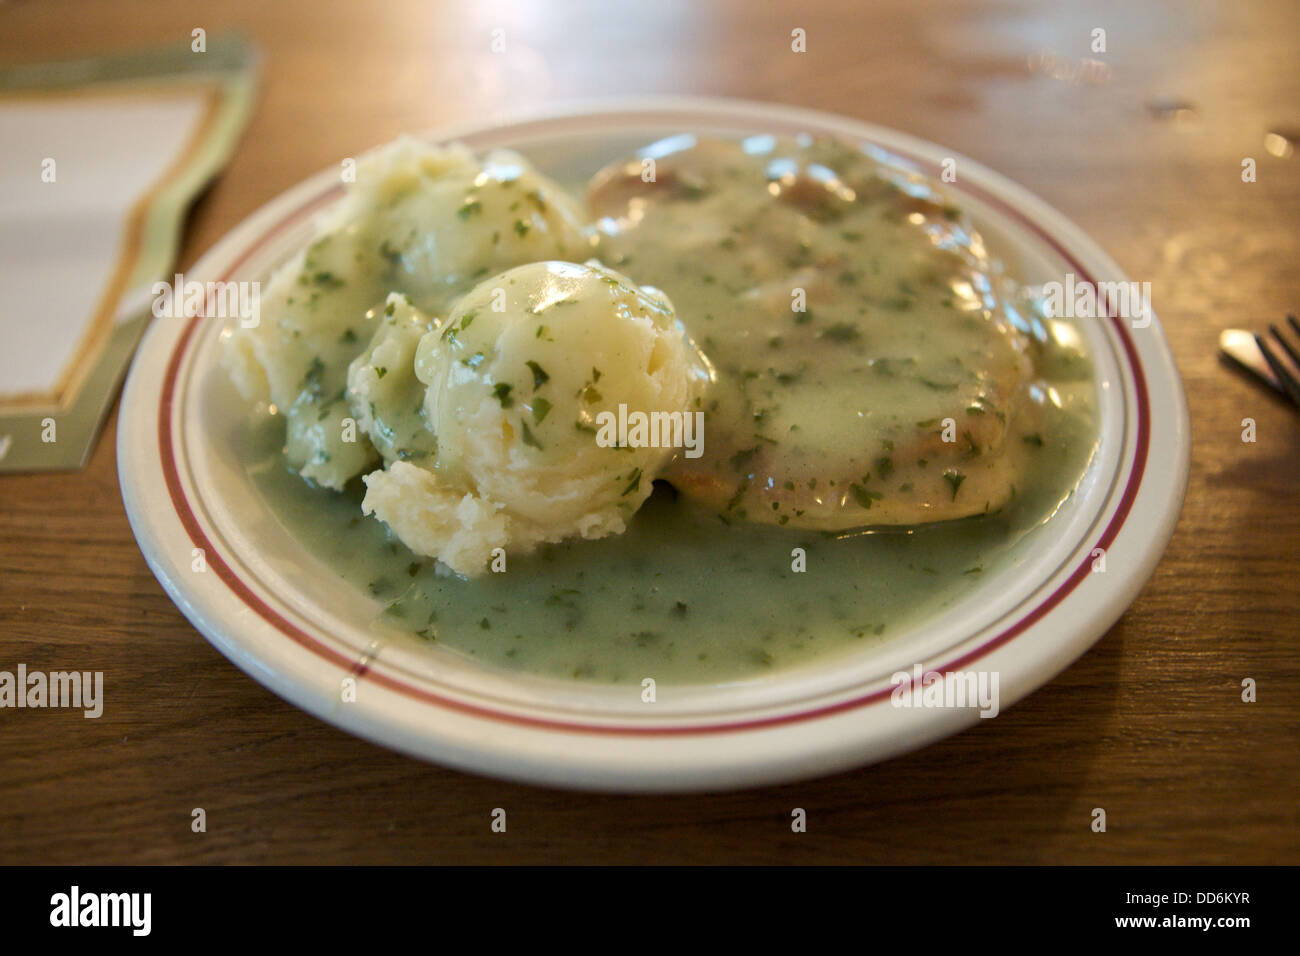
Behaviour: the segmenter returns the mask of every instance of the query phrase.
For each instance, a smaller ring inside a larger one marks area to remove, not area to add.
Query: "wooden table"
[[[1294,569],[1300,537],[1300,419],[1296,411],[1220,365],[1214,346],[1222,326],[1258,327],[1300,307],[1300,158],[1269,155],[1266,132],[1300,125],[1294,3],[1099,2],[1086,15],[1045,3],[930,3],[917,0],[633,3],[613,14],[608,3],[349,4],[240,2],[216,4],[44,2],[0,6],[0,58],[7,62],[156,43],[237,26],[266,50],[264,96],[230,167],[195,208],[180,264],[183,269],[245,215],[306,175],[402,132],[580,97],[643,92],[730,95],[834,110],[943,142],[1024,184],[1081,224],[1138,280],[1149,281],[1192,405],[1193,459],[1190,490],[1177,533],[1154,577],[1120,623],[1067,673],[994,721],[902,759],[818,781],[723,795],[643,798],[563,793],[475,778],[413,761],[350,737],[288,705],[236,670],[190,627],[150,574],[128,528],[116,479],[113,420],[83,473],[0,477],[0,667],[104,670],[108,707],[99,721],[68,711],[0,711],[0,862],[1035,862],[1198,863],[1299,862],[1300,594]],[[492,808],[509,808],[509,834],[490,833]],[[793,806],[808,810],[808,833],[790,833]],[[207,809],[208,832],[191,833],[191,808]],[[1092,808],[1107,809],[1107,833],[1090,831]],[[1107,53],[1090,52],[1091,30],[1106,29]],[[1242,158],[1257,160],[1258,182],[1241,182]],[[807,30],[807,53],[790,52],[793,28]],[[1258,702],[1241,702],[1244,677],[1258,682]],[[505,29],[506,53],[491,54],[492,29]],[[1245,417],[1257,421],[1258,442],[1240,441]]]

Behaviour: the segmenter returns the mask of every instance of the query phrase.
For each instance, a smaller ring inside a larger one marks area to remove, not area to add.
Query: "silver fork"
[[[1231,328],[1221,333],[1219,342],[1222,352],[1274,388],[1290,397],[1293,403],[1300,407],[1300,350],[1291,344],[1276,324],[1269,324],[1271,340],[1260,334]],[[1300,325],[1294,315],[1287,315],[1287,325],[1300,343]]]

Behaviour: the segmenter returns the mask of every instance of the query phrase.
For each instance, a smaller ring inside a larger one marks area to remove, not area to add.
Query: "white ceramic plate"
[[[891,674],[912,670],[997,672],[1002,711],[1059,673],[1098,639],[1137,595],[1167,544],[1181,506],[1188,469],[1189,436],[1185,398],[1158,320],[1141,329],[1119,318],[1078,322],[1096,363],[1102,442],[1080,487],[1043,533],[1031,534],[1005,570],[989,576],[974,593],[893,639],[858,653],[736,684],[691,687],[647,705],[626,688],[507,674],[440,650],[378,641],[370,624],[379,605],[345,584],[282,527],[239,463],[232,438],[246,413],[218,367],[216,344],[222,321],[200,319],[156,319],[139,351],[125,389],[118,429],[119,478],[133,529],[152,571],[193,624],[236,665],[282,697],[343,729],[404,752],[466,770],[559,786],[630,791],[680,791],[753,785],[807,777],[882,759],[949,735],[979,720],[978,710],[893,707]],[[877,145],[936,176],[943,159],[955,157],[960,176],[953,189],[992,247],[1029,282],[1060,281],[1066,271],[1095,282],[1126,280],[1116,265],[1076,227],[1025,190],[949,150],[854,120],[786,107],[732,101],[677,99],[605,103],[500,125],[438,131],[431,140],[462,141],[477,150],[509,145],[563,182],[578,183],[606,163],[669,134],[823,133]],[[260,280],[310,238],[312,217],[341,195],[340,172],[330,168],[279,197],[234,229],[185,276],[191,280]],[[356,702],[344,702],[341,689],[347,677],[355,679]],[[195,571],[195,549],[202,549],[206,570]],[[1104,572],[1095,570],[1097,548],[1105,550]]]

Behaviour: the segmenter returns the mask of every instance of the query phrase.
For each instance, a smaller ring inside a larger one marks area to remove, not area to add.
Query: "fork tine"
[[[1285,351],[1293,364],[1293,370],[1300,370],[1300,355],[1290,343],[1282,334],[1276,325],[1270,325],[1270,331],[1273,336]]]
[[[1297,336],[1300,339],[1300,323],[1297,323],[1296,315],[1290,314],[1286,318],[1290,326]]]
[[[1282,384],[1293,402],[1300,408],[1300,382],[1296,378],[1274,354],[1263,337],[1257,333],[1254,337],[1257,346],[1277,378]],[[1275,326],[1272,330],[1274,335],[1280,339]],[[1283,342],[1284,346],[1293,354],[1288,346]]]

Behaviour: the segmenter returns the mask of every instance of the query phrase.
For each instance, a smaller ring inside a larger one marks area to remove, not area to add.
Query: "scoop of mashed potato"
[[[419,341],[434,327],[434,320],[416,307],[406,295],[392,293],[379,313],[378,326],[365,350],[348,367],[346,396],[358,429],[368,438],[385,463],[401,460],[420,460],[431,457],[437,442],[423,417],[425,386],[415,377],[414,360]]]
[[[687,336],[666,297],[600,265],[549,261],[520,266],[485,280],[464,296],[438,328],[422,337],[415,355],[415,374],[427,387],[423,413],[437,438],[437,450],[430,469],[403,460],[365,476],[364,512],[380,517],[411,550],[434,558],[465,577],[484,573],[497,547],[514,556],[569,537],[596,538],[620,532],[651,492],[653,480],[682,449],[632,440],[608,426],[621,412],[690,417],[689,429],[699,425],[694,414],[711,376],[709,366]]]
[[[430,315],[445,315],[454,300],[486,276],[526,262],[559,257],[585,257],[591,245],[576,204],[556,185],[516,153],[498,149],[480,160],[463,146],[435,146],[406,138],[359,161],[344,198],[318,221],[313,242],[275,273],[260,297],[260,319],[254,327],[234,327],[223,333],[224,363],[234,383],[248,401],[267,401],[286,416],[288,463],[306,478],[334,490],[378,460],[366,435],[351,443],[345,437],[351,412],[347,393],[349,364],[363,352],[380,326],[387,295],[397,291]],[[379,448],[386,458],[393,449]]]

